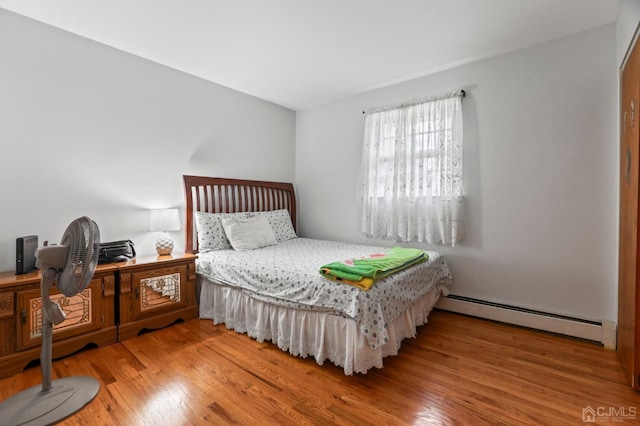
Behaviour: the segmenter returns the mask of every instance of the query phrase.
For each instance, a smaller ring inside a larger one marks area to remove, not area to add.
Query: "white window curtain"
[[[462,184],[463,124],[461,99],[465,92],[459,92],[448,96],[395,107],[372,110],[366,114],[363,154],[358,189],[360,209],[360,231],[370,237],[389,239],[397,241],[414,241],[455,246],[463,238],[464,228]]]

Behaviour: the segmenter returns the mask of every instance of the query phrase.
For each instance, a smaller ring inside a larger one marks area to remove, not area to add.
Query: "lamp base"
[[[157,251],[158,255],[168,255],[172,253],[174,246],[174,242],[166,232],[164,232],[157,241],[155,246]]]

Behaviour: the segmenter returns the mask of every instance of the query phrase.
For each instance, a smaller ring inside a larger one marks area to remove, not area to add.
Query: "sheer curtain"
[[[463,121],[461,100],[463,91],[449,96],[400,106],[369,111],[366,116],[363,152],[358,191],[360,210],[359,228],[366,236],[403,241],[415,241],[433,244],[447,244],[453,246],[463,238],[464,228],[462,182]]]

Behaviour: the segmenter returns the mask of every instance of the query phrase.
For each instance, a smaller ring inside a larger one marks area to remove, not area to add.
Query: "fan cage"
[[[97,225],[89,218],[84,217],[76,220],[69,225],[61,240],[61,245],[68,246],[68,252],[66,266],[62,271],[56,284],[60,292],[68,296],[72,296],[83,290],[89,285],[98,262],[99,248],[100,244],[99,231]]]

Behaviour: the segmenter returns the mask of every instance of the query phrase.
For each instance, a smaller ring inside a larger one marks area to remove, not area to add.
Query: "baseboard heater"
[[[609,321],[593,321],[519,307],[455,295],[450,295],[441,298],[435,307],[444,310],[516,325],[565,335],[597,342],[602,344],[607,349],[616,349],[616,323]]]

